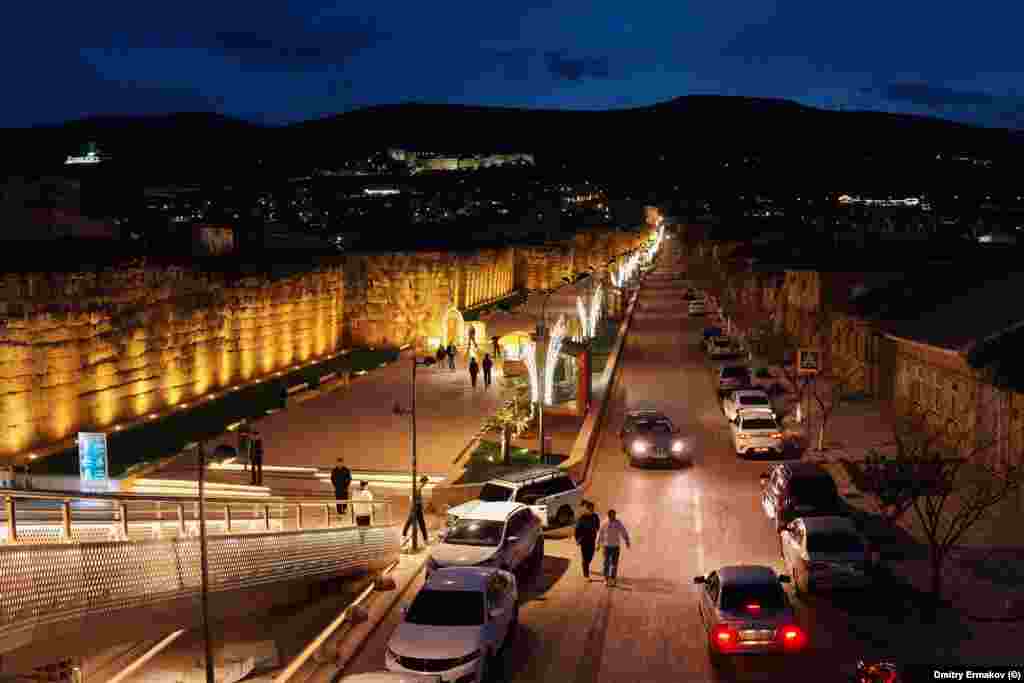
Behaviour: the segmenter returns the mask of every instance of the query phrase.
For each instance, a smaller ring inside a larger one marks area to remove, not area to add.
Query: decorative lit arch
[[[461,312],[457,306],[450,305],[445,312],[441,319],[440,339],[443,345],[453,344],[458,346],[465,341],[467,332],[466,323]]]

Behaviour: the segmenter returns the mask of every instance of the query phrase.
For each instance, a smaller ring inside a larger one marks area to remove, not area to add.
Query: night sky
[[[1019,49],[1024,3],[1003,0],[962,3],[908,0],[865,0],[855,3],[754,0],[636,1],[444,0],[440,2],[370,2],[186,0],[165,3],[113,0],[8,3],[0,32],[6,94],[0,126],[17,127],[100,114],[143,114],[179,111],[213,111],[273,125],[314,118],[370,105],[414,101],[546,108],[599,109],[647,105],[689,93],[789,98],[813,106],[919,113],[986,125],[1024,128],[1024,95],[1016,92],[1024,67],[1024,51]]]

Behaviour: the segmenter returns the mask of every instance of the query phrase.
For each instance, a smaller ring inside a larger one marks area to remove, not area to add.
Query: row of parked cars
[[[500,659],[519,628],[519,579],[535,574],[543,564],[545,527],[573,525],[584,493],[566,471],[552,467],[540,467],[492,480],[483,485],[479,498],[450,509],[445,529],[430,549],[424,585],[403,612],[401,622],[388,641],[384,664],[388,671],[343,678],[344,683],[485,683],[500,666]]]
[[[761,475],[762,508],[777,532],[785,572],[779,575],[770,567],[755,565],[731,565],[693,579],[700,586],[699,609],[706,632],[711,663],[717,667],[729,655],[757,653],[799,652],[807,645],[807,636],[798,624],[795,609],[782,585],[791,582],[799,593],[823,589],[861,587],[867,584],[871,560],[870,548],[853,522],[830,474],[819,465],[802,462],[785,462],[776,464]],[[703,348],[710,360],[727,360],[717,371],[717,391],[731,432],[733,446],[738,456],[765,454],[779,458],[784,454],[785,442],[782,425],[775,412],[770,388],[757,381],[746,363],[731,360],[743,355],[738,343],[722,334],[719,328],[708,327],[704,332]]]

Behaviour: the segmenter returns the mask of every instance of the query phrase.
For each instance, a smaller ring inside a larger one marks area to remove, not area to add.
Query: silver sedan
[[[713,666],[719,666],[724,656],[761,654],[796,653],[806,646],[806,634],[797,624],[793,608],[781,584],[790,582],[789,576],[778,575],[770,567],[755,565],[734,565],[723,567],[704,576],[695,577],[694,582],[700,586],[698,604],[706,634],[709,653]]]

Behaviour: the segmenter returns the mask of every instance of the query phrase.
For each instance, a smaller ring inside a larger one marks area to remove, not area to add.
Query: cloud
[[[358,53],[390,38],[389,34],[378,30],[374,22],[357,18],[338,17],[320,21],[314,27],[288,21],[259,30],[222,30],[213,32],[211,46],[214,51],[239,60],[244,68],[258,71],[273,72],[313,71],[340,66]]]
[[[550,51],[545,53],[545,62],[549,73],[557,78],[574,82],[579,82],[585,79],[606,79],[611,78],[608,57],[569,57],[567,49],[560,51]]]
[[[1024,124],[1024,98],[1014,94],[1006,95],[999,95],[977,90],[962,90],[920,81],[893,82],[881,88],[873,89],[879,97],[889,102],[912,105],[924,108],[935,113],[953,116],[962,119],[968,118],[976,122],[995,125],[1019,127]]]

